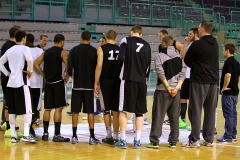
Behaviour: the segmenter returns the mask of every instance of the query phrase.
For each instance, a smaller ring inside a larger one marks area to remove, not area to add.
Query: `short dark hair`
[[[210,33],[212,32],[213,27],[211,23],[208,21],[204,20],[200,23],[202,28],[204,28],[205,32]]]
[[[142,27],[138,25],[137,25],[133,26],[134,27],[130,30],[134,33],[137,33],[142,34]]]
[[[54,43],[60,43],[60,42],[65,40],[65,37],[61,34],[56,34],[54,37]]]
[[[189,30],[194,32],[192,33],[199,35],[198,30],[198,28],[192,28]]]
[[[26,37],[26,32],[19,30],[18,30],[15,35],[15,38],[16,42],[21,42],[24,37]]]
[[[46,35],[40,35],[40,38],[38,39],[42,40],[44,36],[45,37],[48,38],[48,36]]]
[[[168,46],[172,46],[173,45],[173,41],[174,41],[172,36],[169,36],[167,35],[163,37],[162,42],[163,42]]]
[[[229,50],[230,54],[234,54],[234,53],[236,50],[235,45],[231,43],[226,44],[224,45],[225,51],[228,50]]]
[[[17,25],[15,25],[12,27],[19,28],[17,29],[21,30],[21,27]]]
[[[113,30],[109,30],[106,35],[106,38],[111,40],[115,40],[117,36],[117,33]]]
[[[84,40],[89,41],[91,38],[91,33],[89,31],[85,31],[81,33],[81,38]]]
[[[17,31],[19,31],[19,29],[15,27],[13,27],[9,29],[9,36],[10,38],[14,38]]]
[[[168,35],[168,31],[164,29],[163,29],[158,32],[161,33],[164,35]]]
[[[27,38],[26,41],[31,43],[32,45],[33,43],[35,38],[33,34],[27,34]]]

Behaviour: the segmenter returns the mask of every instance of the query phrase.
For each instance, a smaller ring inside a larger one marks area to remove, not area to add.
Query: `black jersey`
[[[63,49],[61,47],[53,46],[45,51],[44,56],[44,66],[43,71],[44,69],[44,75],[47,83],[48,82],[55,82],[59,81],[63,79],[62,74],[62,63],[63,61],[61,55]]]
[[[80,44],[71,49],[70,54],[69,52],[68,67],[68,72],[69,76],[73,76],[73,88],[76,89],[93,89],[94,87],[95,72],[97,61],[97,52],[96,48],[95,48],[89,44]]]
[[[164,48],[162,48],[161,43],[158,48],[159,53],[161,53]],[[176,41],[174,39],[172,47],[173,45],[177,51],[176,45]]]
[[[13,41],[9,40],[7,40],[3,45],[1,49],[1,58],[3,56],[8,49],[17,44]],[[9,79],[6,75],[1,72],[1,84],[7,84],[8,83],[8,79]],[[9,71],[10,73],[10,70],[8,62],[7,61],[4,65],[8,72]]]
[[[120,47],[114,44],[113,44],[108,43],[102,46],[101,46],[103,53],[103,61],[101,74],[101,78],[119,78],[120,73],[122,65],[122,62],[117,60],[118,58]]]
[[[151,50],[150,45],[146,41],[141,38],[137,37],[128,37],[122,39],[120,47],[120,51],[118,59],[124,61],[121,73],[121,79],[126,80],[137,82],[146,83],[146,79],[149,77],[151,58]]]

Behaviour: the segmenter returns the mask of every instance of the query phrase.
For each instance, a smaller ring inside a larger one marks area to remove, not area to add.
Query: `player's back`
[[[142,39],[143,38],[135,37],[128,37],[124,40],[123,38],[122,42],[127,44],[126,47],[126,51],[124,61],[124,70],[122,79],[124,80],[128,80],[137,82],[146,83],[146,78],[148,78],[150,68],[151,58],[151,49],[149,43]]]
[[[119,51],[120,47],[114,44],[113,44],[108,43],[102,46],[101,46],[103,53],[103,63],[102,67],[101,78],[119,78],[120,73],[122,65],[122,62],[118,61],[118,59]]]

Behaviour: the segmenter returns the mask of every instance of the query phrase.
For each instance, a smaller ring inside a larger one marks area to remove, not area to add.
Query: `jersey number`
[[[117,60],[118,58],[118,54],[119,52],[117,49],[115,52],[117,55],[116,57],[114,57],[114,51],[112,49],[110,52],[109,50],[110,57],[108,57],[108,60]]]
[[[141,51],[139,50],[145,45],[141,43],[137,43],[138,49],[137,47],[136,52],[137,52]]]

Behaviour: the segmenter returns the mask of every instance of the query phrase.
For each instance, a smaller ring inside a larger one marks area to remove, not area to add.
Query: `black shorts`
[[[120,79],[105,79],[101,78],[100,81],[100,90],[101,88],[100,95],[100,103],[102,108],[106,111],[111,111],[109,110],[118,111],[119,109],[119,98],[120,82],[121,82]]]
[[[94,97],[94,91],[92,90],[78,90],[72,89],[71,106],[71,112],[79,113],[79,112],[83,111],[83,113],[94,113],[96,110],[96,105],[93,104],[97,101],[94,102],[95,98]]]
[[[139,114],[143,114],[147,112],[147,104],[146,100],[147,92],[147,85],[144,83],[135,82],[122,80],[121,82],[120,89],[120,94],[119,107],[119,111],[121,111]]]
[[[3,105],[5,105],[3,107],[7,109],[8,108],[7,105],[8,107],[7,102],[7,96],[6,92],[7,88],[7,84],[3,83],[0,85],[2,86],[3,96],[3,103],[4,101]]]
[[[8,113],[11,114],[21,115],[29,113],[32,114],[32,105],[31,98],[30,87],[26,85],[24,85],[18,88],[15,88],[7,87],[6,91],[7,91],[8,110]]]
[[[34,114],[38,109],[38,111],[41,110],[42,104],[42,89],[40,88],[31,88],[32,101],[33,107],[33,111],[35,111]]]
[[[46,82],[45,85],[44,103],[44,106],[45,110],[50,110],[56,108],[63,108],[67,106],[67,97],[66,88],[64,80],[61,81],[56,83],[51,83],[51,84]]]
[[[181,99],[189,99],[189,95],[190,83],[190,79],[188,78],[186,78],[183,83],[181,87],[180,95]]]

